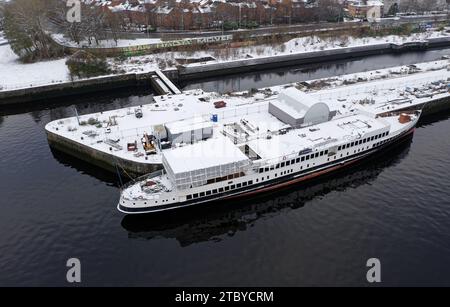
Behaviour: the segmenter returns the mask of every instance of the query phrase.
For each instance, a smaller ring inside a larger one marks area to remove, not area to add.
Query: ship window
[[[192,195],[187,195],[186,199],[187,197],[187,201],[188,200],[192,199]]]
[[[225,191],[227,191],[231,189],[229,188],[231,187],[227,186],[225,187]]]
[[[194,198],[198,198],[198,194],[196,193],[194,194],[193,195]]]
[[[308,154],[306,157],[306,160],[309,160],[310,158],[310,156]]]
[[[217,189],[213,189],[212,191],[214,195],[215,194],[218,192]]]
[[[285,166],[285,162],[282,162],[281,165],[281,167],[284,167]]]
[[[328,154],[329,151],[327,150],[325,150],[325,154]]]
[[[338,151],[342,150],[341,149],[341,146],[338,146]]]
[[[231,189],[235,189],[236,187],[236,185],[231,185],[230,187]]]
[[[305,156],[301,157],[301,162],[305,161],[305,157],[303,157]]]
[[[271,177],[267,176],[267,180],[268,179]]]
[[[259,182],[259,179],[256,179],[256,182]]]
[[[253,184],[253,181],[249,181],[248,184],[251,185]]]
[[[294,164],[295,163],[295,159],[292,159],[291,162],[291,164]]]
[[[235,186],[238,188],[242,187],[241,186],[241,183],[239,183]]]
[[[286,161],[286,166],[289,166],[290,165],[290,161]]]
[[[297,158],[296,161],[296,163],[299,163],[300,162],[300,158]]]
[[[279,162],[277,165],[276,163],[276,168],[277,170],[280,166]]]
[[[264,170],[265,172],[269,171],[269,168],[267,166]]]
[[[209,190],[210,191],[206,191],[206,195],[211,195],[211,191]]]
[[[300,169],[301,171],[303,168],[303,166],[301,166]]]
[[[315,156],[316,159],[319,155],[319,153],[316,153]]]
[[[351,142],[350,148],[351,147],[353,147],[355,145],[354,142]]]
[[[277,177],[277,173],[276,172],[274,176]]]
[[[270,170],[275,170],[273,169],[275,168],[273,164],[271,167],[270,165]]]
[[[200,197],[204,197],[205,196],[205,192],[201,192],[200,195]]]
[[[219,188],[219,192],[223,192],[224,190],[224,188]]]
[[[310,165],[311,164],[307,164],[308,169]]]
[[[262,173],[263,172],[263,168],[260,168],[259,171],[259,173]]]

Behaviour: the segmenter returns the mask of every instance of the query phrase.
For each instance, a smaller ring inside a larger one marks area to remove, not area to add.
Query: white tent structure
[[[335,110],[333,113],[327,104],[316,100],[315,98],[297,89],[292,87],[279,92],[278,99],[269,103],[269,112],[281,121],[294,127],[299,127],[303,125],[310,125],[317,124],[328,121],[335,115]]]
[[[163,152],[162,160],[165,169],[172,182],[174,182],[178,189],[186,189],[196,187],[207,184],[210,181],[232,178],[236,175],[247,170],[250,164],[249,158],[228,138],[219,134],[218,137],[203,141],[190,145],[171,149]]]

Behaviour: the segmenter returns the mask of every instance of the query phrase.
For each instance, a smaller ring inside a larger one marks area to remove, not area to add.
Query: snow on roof
[[[208,128],[212,128],[212,123],[210,122],[205,121],[202,117],[197,117],[195,118],[177,121],[169,123],[166,124],[166,128],[173,134],[177,134],[181,133],[195,130]]]
[[[372,133],[381,129],[389,127],[389,125],[375,118],[360,114],[356,114],[347,116],[327,122],[304,128],[292,130],[285,134],[275,135],[270,139],[264,138],[259,138],[248,142],[249,147],[256,152],[262,159],[270,159],[274,157],[291,154],[308,148],[320,150],[326,144],[332,143],[341,144],[365,135]]]
[[[217,135],[217,137],[203,141],[190,145],[185,146],[163,151],[163,155],[165,160],[170,167],[174,174],[206,169],[212,167],[242,162],[248,160],[247,156],[228,138],[222,135]]]

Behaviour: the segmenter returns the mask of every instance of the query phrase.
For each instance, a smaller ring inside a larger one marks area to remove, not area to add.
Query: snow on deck
[[[344,143],[364,136],[369,133],[377,131],[390,126],[387,122],[360,114],[346,116],[316,125],[304,128],[291,130],[285,134],[274,135],[270,139],[266,138],[259,138],[251,141],[247,144],[263,159],[273,159],[285,155],[294,154],[305,149],[318,149],[327,145]]]
[[[155,102],[138,107],[130,107],[116,110],[79,116],[80,126],[76,117],[53,121],[46,126],[46,130],[77,142],[130,161],[145,163],[161,163],[161,154],[146,156],[140,142],[144,133],[152,134],[154,126],[195,118],[201,122],[211,124],[211,115],[218,115],[219,122],[214,124],[214,135],[221,131],[221,125],[246,121],[250,124],[244,129],[258,131],[250,134],[256,139],[265,137],[268,131],[275,131],[287,126],[268,113],[268,102],[274,100],[283,88],[296,86],[300,88],[298,83],[258,90],[257,94],[239,93],[222,95],[217,93],[206,93],[200,90],[188,91],[179,95],[169,95],[155,97]],[[448,60],[418,64],[412,73],[406,66],[336,77],[327,79],[321,89],[303,89],[319,102],[326,102],[333,109],[338,110],[337,114],[348,114],[353,110],[362,110],[367,113],[378,114],[414,106],[438,98],[450,97],[448,90],[448,80],[450,73],[447,69]],[[138,152],[127,151],[127,144],[137,142]],[[216,109],[213,104],[218,101],[225,101],[228,107]],[[137,119],[134,112],[136,108],[142,108],[143,118]],[[282,152],[290,149],[282,148],[277,151]],[[349,80],[359,80],[347,85]]]

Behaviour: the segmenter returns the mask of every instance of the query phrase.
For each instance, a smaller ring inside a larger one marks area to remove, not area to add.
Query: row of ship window
[[[328,149],[324,151],[318,152],[314,154],[311,154],[286,161],[273,165],[269,167],[261,168],[259,169],[259,173],[267,172],[271,170],[282,168],[286,166],[292,165],[296,163],[303,162],[317,157],[327,155],[328,153]]]
[[[261,168],[259,169],[259,173],[267,172],[275,169],[282,168],[289,165],[297,163],[306,161],[317,157],[326,155],[328,154],[328,150],[324,150],[326,151],[323,151],[312,154],[307,155],[294,159],[279,163],[275,165],[269,167]],[[376,136],[369,137],[358,141],[349,143],[338,147],[338,151],[355,146],[361,145],[374,140],[387,136],[388,132],[384,132],[384,133],[376,135]]]
[[[234,184],[216,189],[214,189],[207,191],[198,193],[190,194],[192,195],[187,195],[186,198],[188,200],[194,199],[207,196],[214,194],[221,193],[226,191],[233,190],[239,188],[244,187],[248,185],[253,185],[253,180],[249,180],[251,181]]]
[[[259,169],[259,173],[267,172],[271,170],[277,169],[297,163],[307,161],[311,159],[326,155],[328,154],[328,149],[323,151],[319,152],[302,156],[295,159],[288,160],[269,167],[261,168]],[[253,181],[249,181],[247,182],[239,183],[227,186],[220,188],[198,193],[191,194],[186,196],[186,199],[189,200],[203,197],[208,196],[214,194],[220,193],[253,184]],[[338,146],[338,150],[342,150],[348,148],[366,143],[383,137],[387,136],[388,132],[384,132],[384,133],[361,140],[356,142],[352,142],[342,146]],[[387,141],[388,140],[377,143],[373,146],[377,146]],[[283,172],[279,174],[283,176]],[[294,171],[290,170],[292,172]]]
[[[376,136],[369,137],[358,141],[349,143],[338,147],[338,151],[341,150],[367,143],[368,142],[373,141],[380,138],[387,136],[388,132],[384,132],[384,133],[376,135]]]

